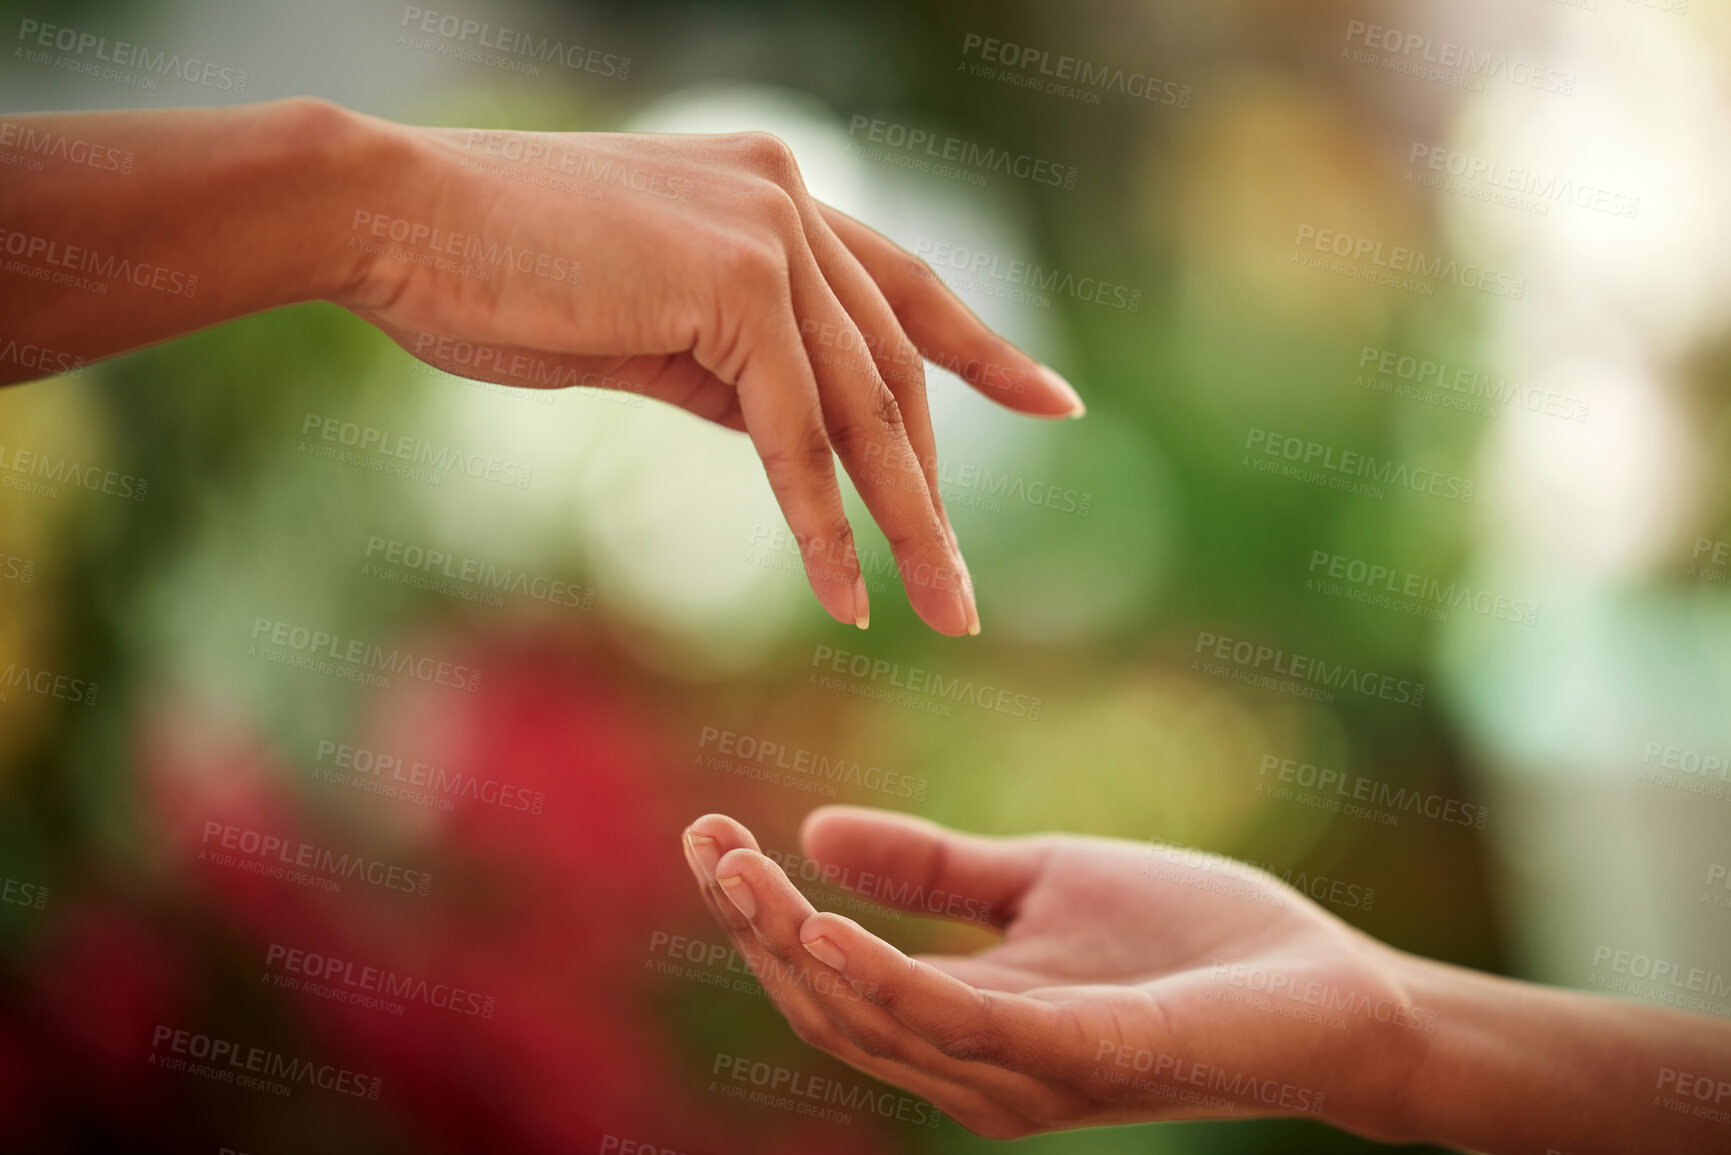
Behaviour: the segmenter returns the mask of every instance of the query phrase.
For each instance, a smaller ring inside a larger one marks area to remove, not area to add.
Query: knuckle
[[[776,485],[793,482],[815,471],[833,477],[832,444],[830,437],[821,427],[814,425],[804,430],[790,445],[772,445],[764,447],[760,455],[766,473]],[[832,536],[841,536],[840,527],[833,527],[836,531]]]
[[[840,420],[831,427],[829,434],[829,439],[836,452],[846,459],[851,459],[861,456],[864,446],[875,439],[876,431],[870,422],[859,419]]]
[[[952,1024],[939,1035],[935,1042],[943,1053],[960,1061],[990,1061],[1001,1055],[1004,1049],[1000,1032],[993,1023],[991,1001],[986,992],[978,992],[976,1004],[961,1021]]]
[[[741,295],[748,299],[756,292],[770,288],[778,289],[787,281],[787,262],[785,254],[778,246],[762,238],[741,236],[728,238],[720,242],[720,261],[730,280],[739,284],[746,292]],[[774,299],[779,299],[783,295],[778,293]]]
[[[899,459],[904,455],[900,451],[905,440],[904,423],[900,408],[893,394],[882,382],[877,381],[866,407],[837,422],[830,434],[830,441],[845,458],[858,455],[868,443],[885,443],[888,447],[883,455],[884,460]]]
[[[901,435],[904,429],[904,420],[900,406],[894,394],[881,379],[876,384],[871,403],[873,416],[883,432],[893,435]]]
[[[799,207],[793,195],[780,184],[772,180],[766,180],[755,187],[749,194],[755,216],[768,224],[777,237],[802,236],[804,227]]]
[[[786,944],[778,941],[766,941],[764,945],[769,962],[765,969],[771,973],[766,977],[771,981],[788,981],[797,971],[796,965],[800,960],[796,958],[794,949]]]
[[[786,187],[797,181],[799,173],[796,157],[791,147],[779,137],[769,132],[757,131],[740,134],[737,140],[746,165]]]
[[[939,1049],[946,1055],[959,1061],[968,1062],[984,1061],[995,1052],[989,1040],[981,1031],[969,1028],[961,1028],[945,1035],[938,1041]]]

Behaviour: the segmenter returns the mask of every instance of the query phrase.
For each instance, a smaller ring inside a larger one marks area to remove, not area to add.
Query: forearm
[[[0,341],[53,352],[33,365],[20,354],[0,358],[0,383],[44,375],[269,307],[311,299],[340,299],[357,289],[368,267],[364,252],[348,246],[347,216],[390,171],[389,154],[399,138],[383,124],[318,102],[295,100],[229,109],[30,115],[3,118],[14,149],[39,158],[40,169],[13,168],[0,186]]]
[[[1407,975],[1415,1000],[1439,1013],[1439,1030],[1415,1043],[1424,1050],[1395,1114],[1394,1137],[1442,1143],[1483,1152],[1579,1155],[1612,1151],[1694,1152],[1731,1145],[1731,1024],[1659,1008],[1514,981],[1415,958]]]

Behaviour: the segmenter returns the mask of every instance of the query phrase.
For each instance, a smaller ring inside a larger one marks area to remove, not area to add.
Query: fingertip
[[[711,812],[698,817],[686,829],[687,836],[702,845],[701,839],[709,839],[717,848],[715,852],[718,856],[736,847],[745,847],[755,851],[759,845],[749,829],[726,814]]]
[[[850,528],[844,536],[828,537],[813,535],[801,538],[800,546],[802,561],[809,584],[827,614],[842,625],[864,629],[869,622],[869,603]]]
[[[851,937],[852,933],[865,933],[858,923],[848,917],[828,911],[819,911],[807,918],[800,928],[799,935],[802,942],[809,942],[821,938]]]
[[[1006,375],[1010,379],[1005,383],[970,382],[978,392],[1004,407],[1026,416],[1053,421],[1078,418],[1085,414],[1086,407],[1079,394],[1062,375],[1016,350],[1014,359],[1021,367]]]
[[[1061,375],[1047,365],[1037,364],[1036,368],[1038,375],[1049,391],[1063,399],[1066,404],[1065,411],[1055,416],[1070,418],[1078,418],[1086,414],[1085,404],[1073,386]]]
[[[769,861],[753,848],[735,847],[722,854],[716,863],[715,874],[718,879],[734,877],[760,869],[759,861]]]

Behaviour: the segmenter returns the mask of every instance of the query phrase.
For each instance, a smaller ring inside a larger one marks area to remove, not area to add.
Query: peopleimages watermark
[[[1193,651],[1192,671],[1328,703],[1335,702],[1334,689],[1417,708],[1425,703],[1425,684],[1294,652],[1289,654],[1283,649],[1200,630]]]
[[[560,608],[591,610],[597,592],[592,588],[512,567],[500,567],[494,563],[377,535],[369,535],[361,571],[362,575],[493,607],[503,607],[508,594]]]
[[[323,739],[317,744],[313,779],[448,811],[453,810],[455,800],[465,800],[514,812],[541,815],[545,804],[545,793],[379,750]]]
[[[598,1151],[600,1155],[686,1155],[686,1153],[673,1148],[660,1146],[658,1142],[623,1137],[609,1133],[603,1136]]]
[[[1037,720],[1043,708],[1043,698],[959,677],[946,677],[938,672],[821,645],[815,647],[808,684],[949,717],[953,704],[964,704],[1008,716]]]
[[[379,1010],[399,1017],[413,1003],[467,1017],[489,1019],[494,1016],[497,997],[449,984],[397,973],[386,968],[364,965],[323,952],[273,943],[268,946],[265,960],[266,978],[277,987],[365,1009]]]
[[[1222,1003],[1245,1006],[1285,1017],[1301,1019],[1340,1029],[1347,1028],[1346,1016],[1356,1016],[1429,1034],[1437,1033],[1441,1017],[1437,1012],[1385,997],[1373,997],[1309,977],[1268,970],[1241,962],[1230,962],[1216,958],[1211,965],[1209,998]]]
[[[943,280],[952,288],[1049,310],[1053,296],[1063,296],[1121,311],[1138,312],[1143,291],[1093,277],[1083,277],[1019,260],[1004,261],[997,255],[955,244],[919,238],[914,251],[924,261],[912,263],[917,275],[928,275],[928,270],[948,271],[953,275]]]
[[[1368,912],[1374,907],[1376,888],[1287,867],[1283,869],[1251,859],[1229,858],[1198,849],[1152,840],[1150,844],[1148,860],[1143,863],[1141,874],[1208,890],[1216,890],[1202,879],[1215,874],[1246,884],[1243,888],[1219,891],[1273,906],[1281,905],[1281,898],[1265,889],[1266,876],[1275,877],[1317,902]],[[1165,863],[1167,868],[1155,867],[1156,859]]]
[[[463,378],[471,381],[480,376],[506,378],[499,386],[516,395],[540,399],[547,404],[552,404],[553,391],[571,388],[585,388],[599,392],[623,394],[618,402],[640,408],[642,404],[642,387],[612,376],[565,365],[515,349],[493,346],[423,332],[416,334],[412,352],[430,367],[460,375],[474,374]],[[494,385],[492,381],[477,381],[481,384]]]
[[[165,51],[154,52],[144,46],[75,29],[22,18],[17,39],[32,46],[15,49],[14,57],[147,90],[156,90],[158,80],[173,77],[187,83],[239,95],[246,94],[249,75],[246,70]],[[44,49],[71,55],[54,55]]]
[[[1080,169],[1046,159],[890,121],[856,114],[850,117],[848,154],[881,161],[899,167],[983,186],[991,175],[996,174],[1054,187],[1075,188]]]
[[[1731,868],[1723,863],[1713,863],[1708,865],[1705,885],[1706,889],[1702,892],[1701,902],[1731,910]],[[1718,889],[1727,892],[1723,894],[1713,893],[1717,882]]]
[[[630,74],[631,57],[566,42],[551,36],[541,36],[448,13],[429,11],[405,4],[396,44],[538,77],[542,64],[555,64],[574,72],[583,72],[609,79],[625,80]]]
[[[36,567],[36,560],[0,552],[0,580],[28,583],[33,580]]]
[[[1268,885],[1263,871],[1247,863],[1196,848],[1151,840],[1139,874],[1158,880],[1278,909],[1286,905],[1284,897]]]
[[[1450,611],[1463,608],[1480,616],[1530,627],[1536,625],[1539,605],[1453,581],[1445,584],[1439,580],[1391,566],[1318,549],[1311,552],[1304,589],[1354,602],[1440,622],[1448,620]]]
[[[566,147],[569,136],[476,129],[468,131],[461,144],[466,152],[476,154],[476,159],[464,158],[463,167],[533,185],[577,193],[592,199],[601,199],[609,188],[687,204],[694,199],[697,183],[692,179],[629,164],[619,158]]]
[[[741,1056],[718,1052],[714,1057],[708,1090],[737,1100],[831,1122],[850,1124],[856,1111],[928,1127],[936,1128],[945,1116],[937,1107],[887,1088],[880,1090],[857,1083],[803,1073],[790,1068]]]
[[[1632,6],[1671,15],[1688,15],[1690,0],[1625,0],[1624,8]],[[1556,2],[1584,11],[1597,13],[1601,8],[1601,0],[1556,0]],[[1613,7],[1617,6],[1614,0],[1610,0]]]
[[[5,271],[53,285],[106,296],[112,285],[129,285],[175,296],[195,297],[198,289],[199,276],[153,263],[68,243],[62,239],[40,236],[0,227],[0,253],[11,258],[4,266]]]
[[[1694,543],[1688,575],[1716,584],[1726,584],[1731,581],[1731,571],[1726,568],[1731,565],[1731,542],[1697,537]]]
[[[1628,994],[1687,1010],[1717,1015],[1731,1014],[1731,979],[1723,973],[1685,966],[1677,961],[1600,945],[1595,948],[1588,986],[1609,991]]]
[[[99,683],[11,661],[0,675],[0,703],[9,702],[14,692],[22,691],[77,705],[95,705]]]
[[[1663,1066],[1658,1069],[1653,1105],[1677,1114],[1686,1114],[1720,1123],[1731,1123],[1731,1079],[1721,1074],[1700,1074]]]
[[[1030,46],[970,32],[964,35],[962,71],[977,78],[991,79],[1015,86],[1088,104],[1101,104],[1101,93],[1110,92],[1162,105],[1188,108],[1192,92],[1189,84],[1140,72],[1092,62]]]
[[[378,860],[362,854],[336,850],[212,819],[204,823],[198,860],[219,866],[232,867],[336,894],[346,881],[359,881],[380,889],[427,896],[433,875]]]
[[[456,474],[501,485],[525,489],[533,482],[534,465],[525,465],[443,444],[325,415],[308,412],[304,415],[298,451],[316,457],[434,485],[441,484],[446,475]]]
[[[1355,384],[1380,392],[1485,417],[1494,417],[1509,409],[1580,423],[1587,421],[1590,402],[1563,394],[1522,387],[1505,379],[1442,362],[1367,345],[1360,352]]]
[[[1731,755],[1706,752],[1655,740],[1645,743],[1636,780],[1649,783],[1716,800],[1731,799]]]
[[[823,581],[850,580],[855,568],[871,592],[883,592],[889,588],[887,579],[893,577],[908,587],[930,587],[948,593],[958,593],[965,587],[960,572],[946,567],[904,564],[891,554],[875,551],[859,552],[854,538],[843,540],[811,537],[802,546],[789,529],[757,523],[747,538],[746,561],[766,568]]]
[[[0,361],[7,361],[38,374],[79,376],[87,362],[82,357],[30,342],[21,342],[14,338],[7,338],[0,346]]]
[[[1454,257],[1426,255],[1423,251],[1396,244],[1385,249],[1383,241],[1308,224],[1300,224],[1294,241],[1295,249],[1310,248],[1317,255],[1295,250],[1292,262],[1362,281],[1398,288],[1424,296],[1433,296],[1436,284],[1450,284],[1512,300],[1523,300],[1527,279],[1474,263],[1463,263]]]
[[[403,675],[428,684],[474,692],[479,689],[481,670],[396,647],[387,649],[383,645],[277,619],[257,617],[252,628],[248,656],[386,689],[392,676]]]
[[[39,911],[45,910],[50,888],[37,883],[28,882],[3,876],[0,880],[0,902]]]
[[[837,797],[839,786],[850,786],[896,798],[924,801],[930,782],[859,762],[840,755],[831,755],[752,735],[707,725],[700,730],[696,763],[706,768],[776,784],[807,790],[829,798]]]
[[[663,930],[653,930],[645,968],[667,977],[682,978],[718,989],[759,996],[791,990],[859,1003],[866,1000],[865,990],[875,992],[875,985],[856,987],[834,972],[812,968],[803,972],[792,969],[764,949],[752,951],[746,959],[730,944],[699,939]]]
[[[439,374],[466,387],[506,397],[513,401],[547,407],[555,406],[562,396],[575,395],[618,406],[640,409],[644,406],[645,387],[637,382],[568,365],[516,349],[487,345],[420,332],[413,339],[414,368],[429,374]]]
[[[1406,787],[1397,787],[1385,781],[1267,753],[1260,760],[1256,793],[1390,826],[1396,825],[1406,812],[1440,822],[1483,830],[1488,822],[1488,806],[1468,803],[1437,794]]]
[[[923,372],[924,362],[928,362],[989,393],[1023,394],[1027,388],[1029,374],[1021,367],[973,358],[965,359],[956,353],[934,347],[920,348],[908,346],[905,342],[891,342],[876,333],[861,333],[854,325],[838,326],[806,317],[801,323],[801,335],[813,365],[830,364],[884,368]]]
[[[1626,0],[1624,7],[1634,6],[1670,15],[1687,15],[1689,0]],[[1597,13],[1601,8],[1601,0],[1553,0],[1557,3],[1586,12]],[[1610,0],[1615,7],[1615,0]]]
[[[1409,149],[1407,183],[1542,216],[1549,215],[1552,205],[1562,204],[1615,217],[1634,219],[1638,213],[1641,197],[1526,166],[1515,166],[1437,145],[1414,141]]]
[[[30,172],[45,172],[47,161],[57,161],[65,165],[127,175],[131,174],[135,156],[134,152],[80,137],[71,137],[52,128],[0,119],[0,167],[14,167]]]
[[[785,851],[767,847],[762,850],[765,856],[776,862],[813,905],[837,912],[890,920],[900,922],[902,915],[900,911],[839,888],[843,871],[830,864],[816,862],[795,851]],[[989,904],[979,908],[989,914]]]
[[[1348,45],[1359,44],[1362,48],[1346,47],[1341,50],[1341,58],[1451,86],[1482,93],[1488,82],[1499,81],[1563,96],[1573,95],[1577,80],[1575,74],[1550,68],[1498,51],[1481,49],[1447,40],[1437,41],[1432,36],[1371,24],[1355,19],[1347,22],[1344,39]]]
[[[1403,463],[1354,450],[1346,450],[1317,441],[1251,426],[1247,431],[1240,466],[1331,489],[1380,500],[1388,487],[1470,504],[1476,495],[1476,482],[1468,478]]]
[[[959,462],[939,457],[928,463],[947,505],[977,508],[993,513],[1002,512],[1005,506],[1021,504],[1086,517],[1091,513],[1093,495],[1045,479],[1030,480],[1021,474],[996,471],[991,467]],[[925,486],[926,468],[912,449],[892,455],[876,441],[866,443],[863,455],[868,476],[881,483],[908,490]]]
[[[1264,1079],[1216,1065],[1201,1063],[1180,1056],[1101,1040],[1096,1051],[1093,1078],[1230,1113],[1242,1110],[1245,1106],[1277,1108],[1295,1114],[1320,1116],[1324,1109],[1326,1093],[1270,1079]],[[1151,1079],[1135,1078],[1135,1074],[1152,1075]]]
[[[778,865],[792,883],[831,888],[840,894],[867,899],[882,906],[912,910],[953,919],[987,923],[993,919],[992,903],[972,897],[891,878],[881,874],[814,860],[799,853],[766,849],[764,854]],[[867,907],[867,913],[895,915],[882,910]]]
[[[487,281],[498,271],[513,271],[556,282],[577,283],[582,262],[559,255],[487,240],[473,234],[452,231],[431,224],[358,208],[353,213],[349,246],[390,259]],[[384,240],[400,248],[386,247]]]
[[[888,579],[898,574],[897,562],[891,553],[875,550],[859,551],[853,539],[843,542],[811,539],[803,552],[793,532],[784,525],[772,527],[764,523],[756,523],[746,538],[745,562],[799,577],[805,577],[811,566],[817,576],[840,576],[849,560],[857,564],[868,591],[874,594],[887,592],[891,587]]]
[[[223,1038],[158,1024],[153,1033],[149,1065],[172,1071],[190,1073],[233,1085],[248,1087],[287,1097],[297,1085],[314,1087],[335,1093],[373,1100],[379,1099],[383,1080],[331,1064],[320,1064],[254,1046],[248,1047]]]
[[[70,485],[89,491],[139,501],[144,501],[150,491],[148,479],[93,465],[87,466],[66,458],[0,443],[0,487],[49,498],[58,497],[61,485]]]

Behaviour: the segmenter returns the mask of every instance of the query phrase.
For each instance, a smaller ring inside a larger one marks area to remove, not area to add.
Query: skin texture
[[[807,817],[803,851],[838,884],[900,908],[985,922],[1003,932],[1002,943],[972,956],[908,956],[844,916],[815,911],[744,827],[724,815],[705,815],[683,833],[684,852],[705,900],[801,1039],[874,1076],[925,1098],[977,1134],[1000,1138],[1089,1125],[1204,1118],[1311,1117],[1379,1140],[1449,1144],[1488,1152],[1707,1151],[1731,1135],[1731,1124],[1661,1103],[1731,1107],[1731,1027],[1719,1021],[1497,978],[1406,955],[1362,934],[1263,872],[1215,855],[1115,840],[1062,835],[991,838],[962,834],[907,816],[855,807],[823,807]]]
[[[527,387],[574,383],[641,392],[748,435],[803,554],[813,592],[836,620],[866,627],[870,608],[834,468],[838,457],[891,547],[913,608],[931,627],[951,636],[980,631],[972,584],[938,492],[936,447],[926,395],[924,358],[951,368],[987,397],[1020,413],[1049,418],[1081,415],[1081,401],[1063,379],[988,330],[918,258],[807,194],[792,152],[776,137],[518,133],[405,127],[306,99],[226,109],[10,117],[22,132],[58,134],[127,158],[125,173],[65,161],[0,182],[0,246],[39,272],[79,274],[83,286],[15,271],[0,273],[4,337],[55,356],[0,359],[0,382],[28,379],[281,304],[324,299],[353,310],[426,362],[462,376]],[[112,257],[130,261],[143,279],[90,275]]]

